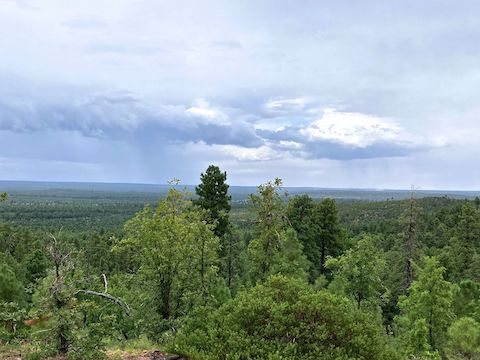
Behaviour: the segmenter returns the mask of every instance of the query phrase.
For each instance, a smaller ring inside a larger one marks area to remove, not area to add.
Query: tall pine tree
[[[440,266],[437,259],[433,257],[424,257],[424,267],[416,270],[416,278],[413,282],[409,290],[409,295],[400,298],[399,304],[402,314],[397,320],[406,341],[407,349],[408,354],[417,355],[433,354],[441,349],[446,339],[447,330],[454,317],[453,304],[453,300],[455,288],[452,284],[444,279],[445,268]]]
[[[327,256],[335,256],[339,254],[341,246],[340,242],[342,233],[338,218],[338,212],[335,200],[326,198],[319,202],[314,202],[310,196],[306,195],[294,196],[289,202],[286,211],[286,215],[291,225],[297,232],[299,241],[302,243],[305,255],[311,264],[309,271],[309,278],[312,283],[316,278],[326,272],[325,264]]]
[[[210,165],[205,172],[201,174],[201,182],[195,189],[198,199],[195,200],[195,204],[208,211],[210,221],[214,226],[214,233],[221,239],[227,232],[229,221],[228,214],[231,208],[230,204],[231,196],[228,195],[229,186],[226,182],[227,176],[226,172],[222,172],[218,166]]]

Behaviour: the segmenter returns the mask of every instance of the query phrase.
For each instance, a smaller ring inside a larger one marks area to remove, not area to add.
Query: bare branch
[[[105,294],[108,293],[108,286],[107,279],[105,274],[100,275],[102,276],[104,283],[104,292]]]
[[[123,308],[127,316],[130,316],[130,309],[128,305],[118,298],[115,297],[108,294],[89,290],[78,290],[75,294],[82,293],[88,295],[96,296],[104,298],[117,305]]]

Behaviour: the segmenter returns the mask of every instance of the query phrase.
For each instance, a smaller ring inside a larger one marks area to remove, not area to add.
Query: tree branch
[[[105,294],[108,293],[108,286],[107,279],[105,274],[102,274],[102,277],[104,281],[104,292]]]
[[[127,316],[130,316],[130,309],[128,305],[118,298],[115,297],[108,294],[89,290],[78,290],[75,294],[82,293],[88,295],[96,296],[104,298],[117,305],[123,308]]]

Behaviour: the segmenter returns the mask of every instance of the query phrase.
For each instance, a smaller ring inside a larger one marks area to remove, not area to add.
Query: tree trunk
[[[429,324],[429,342],[432,350],[435,351],[436,349],[433,333],[433,313],[432,309],[430,309]]]
[[[326,252],[326,248],[325,241],[323,238],[321,241],[321,245],[320,264],[320,274],[322,274],[322,276],[325,272],[325,266]]]
[[[204,306],[206,303],[206,297],[205,276],[205,241],[204,237],[202,237],[201,244],[201,266],[200,270],[201,282],[201,292],[202,302]]]
[[[227,285],[229,289],[231,289],[232,283],[232,261],[233,263],[232,254],[232,239],[230,239],[229,247],[228,251],[227,264]]]
[[[413,189],[412,189],[409,206],[408,225],[406,237],[405,248],[406,261],[405,268],[405,286],[406,284],[405,292],[410,287],[413,281],[413,274],[412,261],[414,256],[415,248],[417,222],[415,210],[415,194]]]
[[[66,335],[66,326],[62,324],[62,325],[59,326],[58,331],[58,339],[59,343],[58,352],[61,354],[67,354],[69,345]]]
[[[170,316],[170,303],[171,285],[172,281],[169,279],[160,282],[161,286],[161,302],[159,311],[162,318],[167,320]]]

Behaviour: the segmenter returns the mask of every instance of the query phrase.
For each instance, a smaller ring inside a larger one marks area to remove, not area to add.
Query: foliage
[[[463,278],[468,271],[474,257],[476,253],[480,248],[478,241],[480,238],[480,211],[475,208],[472,203],[461,206],[461,210],[458,216],[458,224],[450,242],[449,252],[449,256],[451,264],[450,269],[450,278],[451,278],[457,281]]]
[[[172,189],[153,212],[148,206],[125,225],[125,238],[118,243],[117,250],[122,251],[131,249],[133,255],[140,266],[137,273],[138,277],[138,284],[146,296],[145,300],[147,304],[142,310],[151,323],[150,336],[157,336],[171,324],[170,320],[184,314],[195,304],[205,305],[212,302],[211,293],[218,267],[218,238],[215,237],[211,227],[203,221],[203,213],[191,204],[185,193]]]
[[[279,250],[282,237],[281,233],[286,229],[285,218],[285,209],[284,204],[279,193],[282,183],[281,179],[276,179],[258,187],[258,194],[252,194],[250,197],[250,202],[256,214],[257,221],[256,228],[256,234],[254,238],[248,245],[248,251],[250,262],[250,270],[253,282],[264,280],[270,273],[274,258]]]
[[[26,263],[26,273],[27,281],[34,282],[43,278],[47,275],[47,270],[51,265],[49,260],[45,252],[40,249],[35,249],[28,255],[25,261]]]
[[[307,272],[310,265],[304,253],[302,244],[298,240],[297,235],[293,229],[287,229],[280,234],[279,249],[274,255],[272,259],[272,265],[270,270],[270,274],[282,274],[290,277],[302,279],[307,279]]]
[[[462,280],[458,285],[458,291],[456,291],[454,298],[454,311],[457,317],[457,318],[466,317],[471,317],[480,322],[480,283],[469,280]]]
[[[316,235],[319,243],[318,245],[320,253],[319,256],[319,261],[318,265],[320,274],[325,274],[326,260],[328,256],[334,256],[338,254],[341,247],[340,243],[342,234],[338,219],[338,212],[335,200],[327,198],[321,201],[314,209],[314,221],[313,225],[316,230]]]
[[[2,325],[0,329],[0,342],[6,343],[10,343],[14,339],[24,335],[22,331],[22,322],[25,318],[27,312],[16,302],[0,302],[0,324]]]
[[[408,296],[404,296],[400,298],[399,304],[402,314],[398,319],[399,326],[406,340],[406,350],[408,354],[421,355],[428,353],[433,353],[441,349],[445,341],[447,328],[451,323],[454,317],[452,305],[455,287],[444,279],[445,268],[440,266],[437,259],[432,257],[424,257],[424,267],[416,269],[417,276],[410,288]]]
[[[214,226],[213,230],[216,236],[220,238],[226,234],[229,223],[228,214],[231,208],[229,202],[231,198],[228,194],[228,190],[229,186],[226,182],[227,176],[226,172],[222,172],[218,166],[210,165],[205,172],[200,175],[201,183],[194,189],[199,199],[195,199],[195,203],[204,209],[208,211],[209,218]]]
[[[226,233],[221,240],[221,251],[220,249],[222,265],[221,268],[228,288],[232,291],[235,291],[242,282],[241,277],[242,272],[245,272],[247,263],[242,257],[242,255],[245,251],[245,244],[243,235],[239,228],[231,224],[228,228]]]
[[[297,195],[289,200],[286,209],[286,215],[290,224],[297,233],[298,238],[302,245],[305,254],[308,260],[312,265],[309,270],[309,275],[310,281],[314,281],[318,274],[319,273],[317,264],[319,264],[319,251],[317,241],[317,232],[313,224],[313,212],[316,204],[310,196],[306,195]]]
[[[201,358],[320,358],[397,358],[387,345],[391,341],[412,359],[477,358],[478,326],[480,319],[480,212],[476,201],[443,197],[374,201],[324,198],[340,193],[326,190],[291,189],[294,198],[285,197],[280,179],[261,185],[246,203],[249,188],[228,188],[226,174],[213,165],[202,175],[196,199],[176,185],[167,195],[166,186],[152,192],[73,190],[9,191],[9,197],[0,206],[0,251],[0,337],[7,348],[20,348],[32,358],[54,356],[59,352],[60,334],[64,335],[68,358],[102,358],[106,347],[127,348],[132,345],[152,349],[163,346],[155,342],[172,341],[178,349]],[[61,233],[56,251],[52,251],[51,233]],[[128,309],[108,300],[107,295],[129,305]],[[365,192],[371,200],[385,197],[372,192]],[[347,197],[357,196],[359,192],[345,191]],[[367,338],[373,338],[372,348],[367,347]],[[156,207],[157,202],[159,193],[165,196]],[[413,262],[422,267],[408,269]],[[405,199],[407,192],[394,195]],[[408,287],[412,274],[415,281]]]
[[[334,200],[327,198],[319,202],[315,202],[307,195],[302,195],[291,198],[286,209],[286,214],[292,227],[297,231],[299,239],[303,245],[305,254],[311,265],[309,271],[310,282],[314,282],[319,275],[324,275],[326,271],[325,263],[328,256],[335,256],[339,254],[341,247],[341,243],[342,233],[338,217],[338,210]]]
[[[172,350],[189,355],[193,359],[349,359],[395,359],[397,355],[387,346],[387,340],[380,327],[371,322],[369,316],[356,309],[348,300],[325,291],[317,292],[312,289],[304,282],[282,276],[272,276],[264,283],[244,292],[209,315],[205,321],[200,322],[193,320],[185,324],[171,345]]]
[[[366,235],[359,239],[357,243],[352,249],[348,250],[341,256],[337,258],[330,258],[327,262],[327,267],[333,270],[334,280],[331,286],[342,289],[345,294],[353,299],[360,310],[363,303],[380,305],[384,299],[385,289],[382,284],[382,275],[384,272],[386,263],[382,253],[375,246],[374,238]]]
[[[448,329],[448,339],[446,347],[449,360],[450,359],[476,359],[480,358],[480,324],[473,319],[468,317],[462,317],[455,321]]]
[[[21,282],[17,279],[16,275],[12,269],[8,264],[4,263],[0,263],[0,301],[5,302],[22,302],[24,299],[24,290]]]

